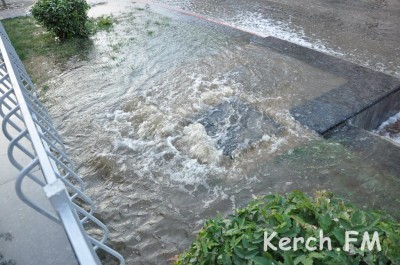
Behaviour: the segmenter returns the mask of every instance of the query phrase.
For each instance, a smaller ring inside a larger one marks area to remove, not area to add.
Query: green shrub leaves
[[[86,25],[88,18],[87,13],[89,6],[85,0],[39,0],[32,6],[32,14],[36,20],[57,36],[61,41],[71,37],[86,37],[89,33]]]
[[[246,208],[236,210],[235,214],[225,219],[218,217],[207,221],[188,251],[179,256],[176,264],[221,264],[226,265],[233,264],[237,265],[244,264],[266,265],[271,264],[293,265],[302,264],[306,265],[315,264],[400,264],[400,224],[390,217],[380,212],[368,212],[360,210],[352,205],[346,204],[340,199],[334,198],[332,194],[325,191],[317,192],[313,199],[300,192],[296,191],[285,196],[277,195],[269,195],[251,201]],[[375,231],[379,237],[381,252],[376,247],[371,250],[362,247],[363,236],[366,231],[371,237]],[[305,239],[312,237],[317,239],[308,245],[317,249],[313,252],[303,244],[298,244],[294,247],[293,239],[301,237]],[[348,251],[344,251],[346,231],[353,231],[359,235],[353,237],[356,242],[350,242]],[[272,238],[270,242],[276,249],[270,248],[264,251],[264,232]],[[280,240],[285,237],[291,238],[291,242],[283,242],[282,246],[285,250],[279,248]],[[331,250],[329,250],[327,242],[322,240],[321,233],[326,237],[330,238]]]

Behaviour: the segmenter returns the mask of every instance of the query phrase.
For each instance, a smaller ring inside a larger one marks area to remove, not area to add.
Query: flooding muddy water
[[[243,206],[255,195],[301,190],[310,193],[317,190],[328,189],[364,207],[387,210],[398,215],[400,182],[399,176],[369,163],[358,153],[347,148],[338,141],[322,139],[318,134],[302,126],[291,116],[289,109],[343,84],[346,80],[259,45],[255,36],[153,6],[120,1],[113,9],[99,2],[92,10],[92,15],[100,15],[112,11],[116,21],[111,31],[98,33],[93,39],[93,47],[85,61],[72,60],[67,71],[49,81],[50,90],[43,96],[69,150],[87,184],[89,195],[94,198],[98,206],[98,217],[106,223],[111,231],[111,242],[126,258],[128,264],[169,264],[169,259],[187,248],[205,219],[215,216],[217,212],[227,214],[237,207]]]
[[[156,0],[161,2],[210,17],[219,19],[231,25],[266,36],[272,36],[351,61],[357,64],[400,77],[400,49],[398,44],[400,40],[400,32],[398,28],[400,21],[400,2],[395,0],[335,1],[307,0],[296,1],[288,0],[194,0]]]
[[[375,132],[392,140],[400,144],[400,113],[398,113],[380,125],[375,131]]]

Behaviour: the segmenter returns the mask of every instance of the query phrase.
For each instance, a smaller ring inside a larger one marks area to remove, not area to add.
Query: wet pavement
[[[0,3],[0,19],[4,19],[17,17],[24,16],[28,15],[31,5],[35,2],[31,0],[26,0],[10,1],[6,0],[7,6],[7,8],[4,8]]]
[[[7,265],[35,265],[39,264],[46,265],[76,265],[78,264],[66,234],[62,226],[53,222],[46,217],[40,214],[23,202],[17,195],[15,185],[16,179],[19,172],[11,163],[7,154],[9,142],[0,129],[0,193],[2,197],[0,201],[0,263]],[[42,188],[29,178],[23,180],[22,191],[31,200],[54,214],[52,207]],[[7,1],[8,9],[0,9],[0,19],[12,18],[26,15],[33,1],[24,1],[13,2]],[[31,162],[24,154],[14,151],[14,156],[21,165],[26,165]],[[38,170],[33,172],[38,179],[44,182],[44,178]],[[31,145],[29,142],[23,142],[24,146],[29,149]],[[0,116],[0,124],[3,122]]]
[[[35,265],[39,264],[46,265],[78,265],[63,227],[48,219],[37,212],[20,200],[15,191],[15,182],[18,170],[12,166],[7,155],[8,141],[0,130],[0,193],[2,198],[0,201],[0,255],[0,263],[14,265]],[[29,179],[24,181],[23,186],[24,193],[35,202],[52,212],[52,208],[42,189],[32,180]],[[24,164],[30,162],[22,156],[17,155],[18,161]],[[41,173],[36,172],[38,176]],[[0,124],[2,120],[0,117]]]

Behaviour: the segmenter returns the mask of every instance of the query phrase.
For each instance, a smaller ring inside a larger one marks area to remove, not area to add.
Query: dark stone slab
[[[236,98],[232,98],[196,117],[196,122],[198,122],[204,126],[208,135],[215,139],[218,149],[222,149],[225,156],[233,157],[235,153],[247,148],[259,142],[265,134],[270,135],[278,135],[282,130],[280,125],[270,117],[257,110],[249,104],[243,102]]]
[[[320,133],[323,134],[334,128],[363,111],[369,108],[381,100],[389,96],[394,92],[400,90],[400,80],[394,77],[381,73],[372,70],[332,56],[273,37],[262,38],[254,38],[255,42],[278,52],[284,55],[292,57],[317,68],[339,76],[348,80],[346,84],[331,90],[290,110],[293,115],[299,122]]]
[[[227,34],[241,38],[246,41],[260,45],[266,48],[281,54],[298,60],[316,68],[346,79],[347,83],[331,90],[313,99],[307,101],[289,110],[292,114],[301,124],[305,125],[321,134],[326,133],[373,106],[396,91],[400,91],[400,80],[395,77],[369,69],[365,67],[296,44],[274,37],[262,37],[224,25],[218,24],[191,16],[185,15],[185,19],[202,24],[223,30],[223,34]]]
[[[385,121],[399,112],[400,112],[400,90],[396,90],[381,100],[377,103],[365,110],[360,113],[350,120],[350,123],[361,128],[368,130],[372,130],[376,129]]]

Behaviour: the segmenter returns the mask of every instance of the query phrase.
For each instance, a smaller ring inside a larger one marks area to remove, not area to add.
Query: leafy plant
[[[218,264],[229,265],[252,264],[259,265],[277,264],[288,265],[305,264],[400,264],[400,224],[389,216],[381,212],[371,211],[363,211],[336,198],[330,193],[325,191],[317,192],[313,199],[298,191],[294,191],[286,196],[276,195],[270,195],[252,200],[246,208],[236,210],[235,214],[225,219],[219,217],[206,221],[196,240],[187,251],[178,256],[175,265],[188,264]],[[271,235],[274,231],[278,234],[270,241],[273,246],[279,246],[279,240],[284,237],[295,238],[303,237],[305,239],[312,237],[316,237],[315,246],[320,246],[320,230],[324,231],[322,236],[331,238],[331,251],[327,245],[314,251],[309,251],[304,244],[299,244],[297,250],[292,249],[285,251],[278,248],[274,251],[271,247],[264,252],[264,231]],[[378,232],[382,250],[378,251],[375,247],[371,252],[366,248],[362,250],[362,237],[365,231],[372,235],[374,231]],[[345,244],[345,231],[360,231],[357,242],[352,242],[348,251],[342,251]]]
[[[109,31],[112,26],[113,26],[114,20],[111,16],[103,16],[96,18],[92,18],[88,20],[87,27],[88,29],[90,34],[94,34],[98,32],[99,31]]]
[[[33,6],[31,12],[35,19],[49,30],[55,34],[61,41],[72,37],[85,37],[88,35],[87,22],[88,18],[87,13],[89,6],[85,0],[38,0]]]
[[[97,21],[97,26],[98,28],[103,30],[107,30],[113,25],[113,21],[111,17],[109,16],[103,16],[105,17],[100,17]]]

